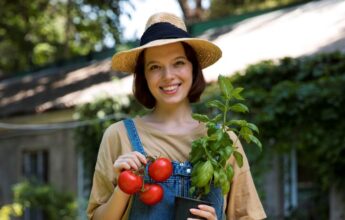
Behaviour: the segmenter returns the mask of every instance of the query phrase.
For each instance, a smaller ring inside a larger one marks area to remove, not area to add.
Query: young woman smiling
[[[204,124],[194,120],[192,116],[191,103],[197,102],[205,88],[206,84],[201,70],[215,62],[221,57],[221,50],[211,42],[202,39],[190,37],[182,20],[174,15],[166,13],[159,13],[150,17],[148,22],[139,47],[113,55],[112,64],[113,69],[134,74],[134,84],[133,91],[136,98],[142,105],[151,110],[147,115],[118,122],[112,125],[105,131],[99,151],[88,208],[88,217],[95,220],[134,219],[174,219],[174,196],[189,196],[191,165],[188,159],[192,141],[206,134],[206,128]],[[266,217],[252,179],[247,159],[239,142],[238,147],[244,156],[244,165],[240,168],[235,165],[235,175],[229,195],[223,196],[219,188],[212,187],[210,194],[203,199],[212,203],[212,207],[205,204],[189,211],[197,217],[211,220],[218,219],[262,219]],[[147,155],[152,156],[163,156],[173,161],[173,175],[166,181],[159,183],[164,188],[164,196],[161,202],[153,206],[146,205],[139,200],[137,195],[128,195],[119,188],[117,183],[119,173],[124,170],[137,170],[148,162],[146,158]],[[229,158],[230,163],[234,163],[233,158]]]

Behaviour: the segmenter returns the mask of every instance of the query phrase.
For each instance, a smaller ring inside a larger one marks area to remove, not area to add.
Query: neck
[[[192,117],[192,110],[188,101],[185,105],[171,106],[166,106],[164,107],[160,106],[156,106],[154,110],[149,114],[142,117],[143,121],[158,129],[162,132],[165,132],[171,134],[187,134],[200,125],[198,121],[194,120]]]
[[[153,111],[148,116],[152,121],[169,124],[178,124],[182,122],[186,122],[191,121],[193,120],[191,114],[192,116],[192,110],[190,105],[189,102],[182,105],[174,106],[163,106],[157,105]]]

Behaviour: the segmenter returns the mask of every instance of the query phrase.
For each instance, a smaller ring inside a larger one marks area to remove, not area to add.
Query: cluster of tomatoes
[[[148,205],[154,205],[161,201],[163,197],[164,193],[162,186],[156,183],[144,183],[144,177],[143,179],[144,174],[141,172],[137,172],[130,170],[124,170],[119,176],[118,181],[118,185],[120,189],[124,192],[128,194],[132,194],[139,193],[139,197],[142,202]],[[154,181],[158,182],[162,182],[168,179],[172,174],[173,170],[173,166],[170,160],[166,158],[162,157],[155,159],[150,157],[148,165],[148,174]],[[142,170],[146,170],[144,166]]]

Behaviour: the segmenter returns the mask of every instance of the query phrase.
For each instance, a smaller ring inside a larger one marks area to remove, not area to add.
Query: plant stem
[[[225,125],[226,127],[225,123],[226,125],[227,116],[228,108],[229,100],[225,100],[225,108],[223,114],[223,119],[222,128],[223,132],[227,132],[226,131]]]

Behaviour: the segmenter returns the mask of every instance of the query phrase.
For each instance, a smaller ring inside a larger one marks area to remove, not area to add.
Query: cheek
[[[154,88],[154,86],[157,80],[154,76],[147,74],[145,74],[146,81],[149,89],[152,93],[152,88]]]
[[[193,81],[193,69],[191,66],[189,69],[188,67],[185,74],[185,78],[189,81],[190,81],[190,85],[192,85]]]

